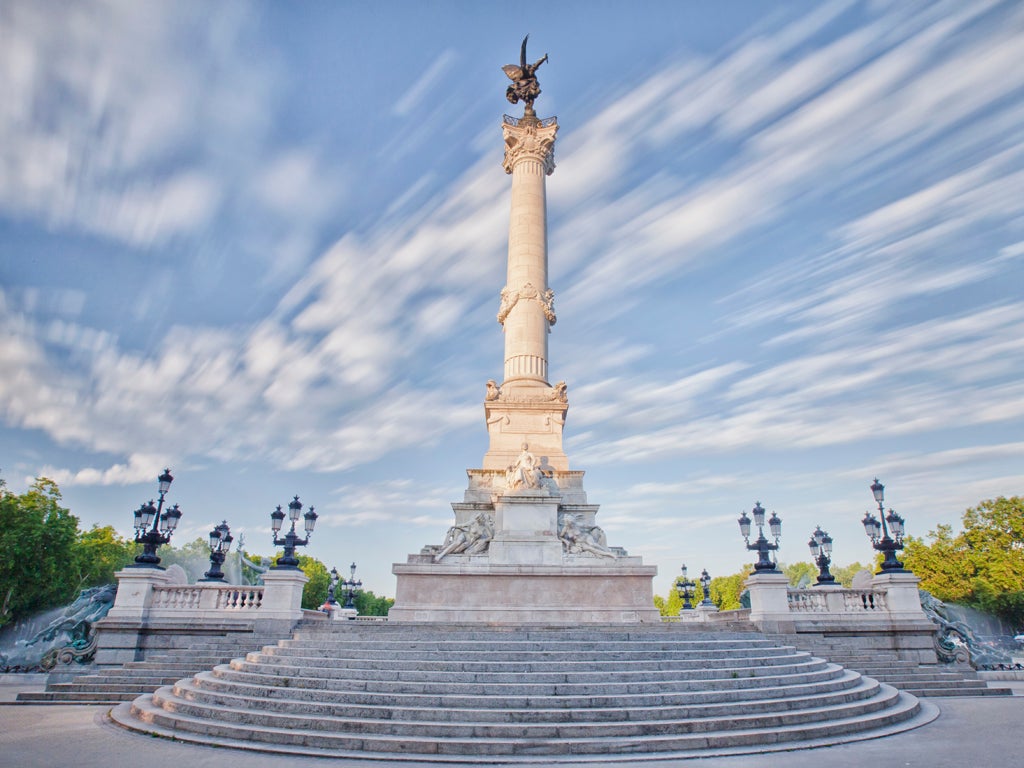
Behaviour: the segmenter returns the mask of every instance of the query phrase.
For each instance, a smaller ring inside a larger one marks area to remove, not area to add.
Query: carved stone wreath
[[[542,293],[534,286],[528,282],[517,291],[506,286],[500,293],[500,305],[496,320],[503,325],[508,315],[520,299],[539,301],[542,305],[545,316],[550,325],[554,325],[557,319],[554,309],[554,291],[548,288]]]

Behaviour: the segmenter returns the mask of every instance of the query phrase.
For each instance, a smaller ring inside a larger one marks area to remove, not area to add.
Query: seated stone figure
[[[540,465],[536,458],[529,450],[527,444],[523,442],[521,453],[514,464],[510,465],[506,471],[506,488],[509,490],[526,489],[539,490],[544,488],[544,476],[540,469]]]

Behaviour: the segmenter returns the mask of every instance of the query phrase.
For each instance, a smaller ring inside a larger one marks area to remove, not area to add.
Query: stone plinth
[[[263,580],[265,587],[263,602],[260,613],[261,618],[298,621],[302,616],[301,604],[303,587],[309,580],[301,570],[283,569],[278,570],[272,569],[263,574]]]
[[[747,578],[745,585],[749,591],[750,599],[750,620],[756,623],[788,623],[792,621],[789,608],[788,595],[789,580],[785,575],[777,572],[763,572],[756,572]]]
[[[432,563],[427,556],[409,556],[410,563],[393,565],[398,585],[395,605],[389,612],[389,622],[417,622],[563,625],[660,623],[660,616],[651,599],[651,584],[657,568],[640,564],[640,558],[627,557],[608,562],[587,558],[588,564],[539,565],[497,564],[484,558],[466,558],[460,562]]]
[[[885,592],[888,611],[893,620],[916,621],[929,621],[920,603],[920,595],[918,586],[920,579],[910,572],[883,572],[876,575],[872,581],[872,588]]]

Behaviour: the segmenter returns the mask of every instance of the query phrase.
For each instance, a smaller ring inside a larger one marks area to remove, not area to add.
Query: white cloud
[[[432,90],[442,79],[457,60],[457,55],[453,50],[449,49],[442,52],[431,64],[408,90],[398,99],[393,108],[393,113],[399,116],[407,116],[417,109],[422,102],[430,96]]]

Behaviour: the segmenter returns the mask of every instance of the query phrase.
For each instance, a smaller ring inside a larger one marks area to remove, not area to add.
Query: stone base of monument
[[[491,557],[450,557],[437,564],[430,555],[412,555],[407,564],[395,564],[392,571],[398,576],[396,600],[388,615],[389,622],[409,622],[471,624],[538,624],[547,625],[660,623],[660,616],[651,599],[651,582],[657,567],[641,565],[640,558],[626,557],[606,561],[591,557],[579,559],[585,563],[564,562],[560,545],[555,540],[557,564],[495,563],[495,540]],[[514,560],[516,548],[510,546],[508,552]]]
[[[457,519],[444,544],[425,547],[420,554],[409,555],[407,562],[392,565],[397,582],[395,603],[388,613],[389,622],[567,626],[579,624],[622,624],[659,623],[661,617],[653,602],[652,581],[658,570],[618,547],[609,547],[595,521],[598,506],[589,504],[582,486],[583,472],[555,471],[542,487],[507,489],[504,470],[468,470],[469,485],[463,501],[452,504]]]

